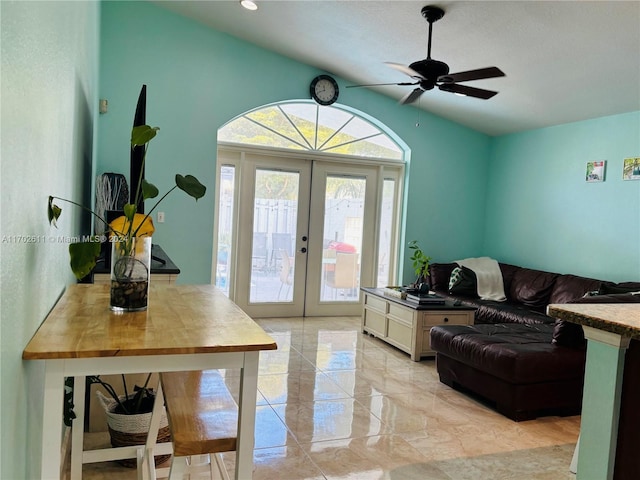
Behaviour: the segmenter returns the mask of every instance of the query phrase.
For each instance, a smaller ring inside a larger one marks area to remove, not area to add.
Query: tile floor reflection
[[[476,480],[483,479],[553,480],[576,479],[568,470],[579,429],[579,417],[547,417],[516,423],[478,402],[439,383],[433,358],[414,363],[407,355],[376,339],[360,333],[360,318],[324,318],[265,319],[257,321],[278,342],[279,350],[261,353],[259,375],[254,480]],[[136,478],[134,471],[123,469],[112,463],[85,466],[84,477],[89,479]],[[238,371],[225,371],[225,378],[232,391],[237,391]],[[235,454],[224,454],[225,465],[232,472]]]

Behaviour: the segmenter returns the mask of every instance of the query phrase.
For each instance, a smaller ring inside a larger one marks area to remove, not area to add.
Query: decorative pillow
[[[468,268],[463,266],[457,266],[452,272],[449,283],[449,293],[455,295],[459,295],[473,297],[477,297],[477,278],[474,272]]]

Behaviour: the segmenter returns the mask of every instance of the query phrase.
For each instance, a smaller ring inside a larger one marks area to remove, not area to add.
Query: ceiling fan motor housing
[[[422,8],[421,11],[422,16],[430,23],[435,22],[443,18],[444,14],[444,10],[436,6],[431,6],[427,5]]]
[[[409,67],[423,77],[420,82],[420,87],[426,90],[430,90],[434,88],[439,77],[440,77],[449,73],[449,68],[447,64],[443,62],[431,59],[426,59],[414,62]]]

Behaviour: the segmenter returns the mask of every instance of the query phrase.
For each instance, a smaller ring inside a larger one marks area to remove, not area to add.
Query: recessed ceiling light
[[[254,1],[250,0],[240,0],[240,3],[245,9],[253,11],[257,10],[258,8],[257,4]]]

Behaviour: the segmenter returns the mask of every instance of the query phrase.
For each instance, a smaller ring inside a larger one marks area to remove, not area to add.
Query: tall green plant
[[[195,176],[175,174],[175,186],[174,186],[158,200],[152,208],[145,214],[137,214],[137,206],[141,201],[156,198],[159,193],[158,188],[146,180],[141,178],[136,187],[135,201],[124,206],[124,215],[109,224],[103,216],[84,206],[73,201],[59,197],[49,196],[47,210],[49,223],[55,226],[62,209],[53,202],[57,199],[78,206],[92,215],[106,226],[106,232],[117,236],[120,243],[125,250],[125,256],[131,252],[134,237],[153,234],[153,226],[150,215],[165,198],[174,190],[178,188],[197,200],[205,195],[206,188]],[[72,270],[78,279],[85,277],[96,266],[96,259],[100,252],[100,242],[94,236],[87,240],[69,244],[70,262]],[[130,147],[144,146],[142,165],[144,170],[149,143],[157,134],[159,128],[146,125],[132,127]]]

